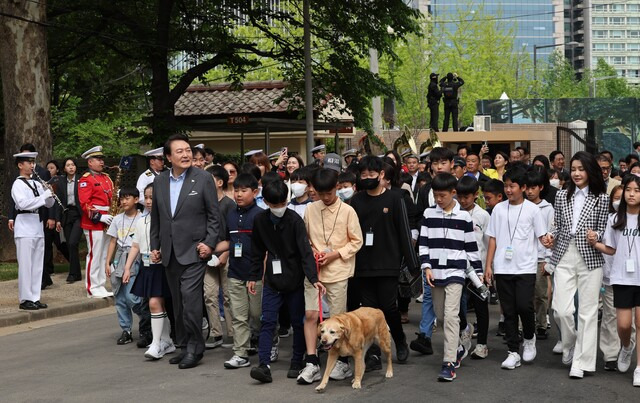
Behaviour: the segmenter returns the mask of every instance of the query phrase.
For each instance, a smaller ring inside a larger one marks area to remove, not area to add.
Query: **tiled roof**
[[[229,83],[206,86],[192,86],[180,97],[175,106],[175,116],[201,116],[224,115],[251,114],[278,113],[287,112],[288,103],[284,100],[277,104],[273,102],[282,95],[286,83],[282,81],[245,82],[240,90],[232,90]]]

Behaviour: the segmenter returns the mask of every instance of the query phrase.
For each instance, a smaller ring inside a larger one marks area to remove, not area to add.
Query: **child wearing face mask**
[[[287,207],[293,210],[302,218],[304,218],[305,211],[308,204],[312,202],[312,200],[309,195],[309,186],[311,177],[309,169],[304,167],[294,171],[290,176],[292,197]]]
[[[351,199],[355,193],[356,176],[351,172],[346,172],[338,174],[338,188],[337,193],[339,198],[345,203],[349,204]]]

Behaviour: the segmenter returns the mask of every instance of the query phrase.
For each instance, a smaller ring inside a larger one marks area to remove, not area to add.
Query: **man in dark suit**
[[[466,159],[466,167],[467,171],[465,175],[473,177],[477,180],[479,185],[483,186],[490,178],[481,172],[480,171],[480,158],[478,154],[474,151],[468,151]]]
[[[178,364],[181,369],[195,367],[202,358],[205,347],[205,342],[201,330],[203,314],[203,289],[206,264],[216,245],[220,228],[218,203],[215,184],[211,175],[203,170],[192,168],[192,152],[186,136],[177,134],[170,136],[164,146],[165,157],[172,165],[171,170],[160,173],[154,181],[153,202],[150,233],[151,261],[155,263],[162,263],[166,269],[167,278],[172,295],[175,318],[176,334],[176,341],[182,348],[181,354],[171,359],[170,364]]]

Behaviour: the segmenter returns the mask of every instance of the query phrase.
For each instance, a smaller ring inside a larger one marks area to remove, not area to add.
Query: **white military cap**
[[[38,156],[38,152],[23,152],[12,155],[15,158],[23,158],[34,159]]]
[[[257,149],[255,150],[251,150],[245,153],[244,155],[247,157],[249,157],[256,154],[261,153],[264,151],[261,149]]]
[[[358,155],[357,154],[357,149],[353,148],[348,150],[347,150],[343,153],[343,157],[354,156]]]
[[[205,147],[206,146],[202,143],[198,144],[194,147],[197,148],[204,149]]]
[[[148,151],[144,153],[144,156],[149,157],[163,157],[164,155],[164,151],[163,147],[158,147],[160,148],[153,149]]]
[[[277,160],[281,155],[281,151],[277,151],[277,152],[270,154],[268,157],[270,161],[273,160]]]
[[[325,150],[326,146],[323,144],[318,146],[317,146],[311,149],[311,153],[315,153],[320,152]]]
[[[84,159],[88,159],[94,157],[104,157],[104,155],[102,151],[102,146],[96,146],[84,152],[81,156]]]

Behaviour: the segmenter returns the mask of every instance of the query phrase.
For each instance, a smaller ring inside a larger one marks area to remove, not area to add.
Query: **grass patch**
[[[18,278],[18,263],[0,263],[0,281],[14,280]],[[55,264],[54,269],[55,273],[68,273],[69,269],[69,263],[64,263],[62,264]],[[81,262],[81,267],[84,267],[84,262]]]

